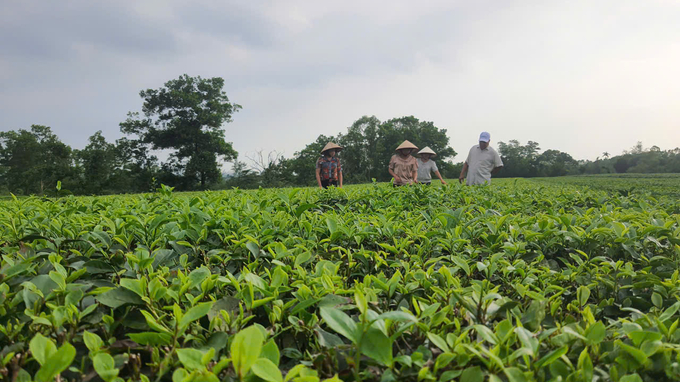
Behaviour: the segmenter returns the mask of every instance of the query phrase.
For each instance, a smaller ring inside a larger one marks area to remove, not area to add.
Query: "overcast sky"
[[[482,130],[491,132],[492,144],[510,139],[539,141],[541,148],[564,150],[578,159],[592,159],[606,151],[614,156],[641,140],[646,148],[656,144],[664,150],[680,146],[680,0],[490,1],[332,0],[240,1],[137,1],[31,1],[1,0],[0,5],[0,131],[28,128],[32,124],[48,125],[66,143],[77,149],[85,146],[89,136],[99,129],[111,141],[121,137],[118,125],[129,111],[141,110],[140,89],[157,88],[182,74],[224,77],[229,98],[244,107],[224,129],[242,158],[257,151],[278,151],[289,157],[322,134],[338,134],[363,115],[376,115],[380,120],[412,115],[448,130],[451,145],[459,154],[453,161],[461,161]]]

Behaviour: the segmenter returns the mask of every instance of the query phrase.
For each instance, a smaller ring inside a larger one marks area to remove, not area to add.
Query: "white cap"
[[[484,142],[489,142],[490,140],[490,134],[487,132],[483,132],[480,134],[479,141]]]

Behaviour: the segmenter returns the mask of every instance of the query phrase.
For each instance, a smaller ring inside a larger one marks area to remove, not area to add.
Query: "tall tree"
[[[44,194],[48,191],[52,191],[56,187],[57,181],[70,181],[72,174],[72,151],[69,146],[61,142],[57,136],[53,134],[50,127],[39,125],[32,125],[30,130],[9,131],[0,133],[0,165],[4,170],[3,178],[8,190],[15,193],[32,194]]]
[[[507,144],[503,142],[499,142],[498,146],[500,155],[504,165],[504,170],[498,175],[501,177],[527,177],[536,176],[538,173],[536,166],[536,161],[540,148],[538,142],[528,141],[526,145],[521,145],[519,141],[515,140],[510,140]]]
[[[77,151],[76,155],[79,163],[81,174],[81,181],[80,192],[87,194],[98,194],[113,190],[108,190],[112,176],[114,175],[116,155],[115,145],[111,143],[107,142],[101,131],[98,131],[90,137],[88,145],[82,150]]]
[[[157,157],[150,154],[147,146],[137,140],[131,140],[127,138],[122,138],[116,141],[115,154],[116,161],[114,178],[112,182],[118,192],[146,192],[155,188],[154,177],[158,175],[159,167]]]
[[[191,77],[185,74],[174,80],[166,82],[164,86],[158,89],[148,89],[140,92],[140,96],[143,100],[143,118],[137,113],[129,113],[127,120],[119,124],[123,133],[137,135],[141,143],[150,145],[152,149],[171,149],[175,151],[171,154],[175,166],[182,171],[182,175],[189,185],[198,183],[202,190],[210,183],[220,179],[221,173],[218,159],[229,161],[235,159],[237,155],[230,142],[225,142],[225,132],[221,125],[232,121],[232,115],[242,107],[230,102],[224,90],[224,79],[217,77],[206,79],[199,77]]]
[[[387,169],[391,156],[394,155],[396,147],[405,140],[409,140],[414,144],[421,149],[428,146],[437,153],[436,161],[443,165],[447,159],[451,159],[457,155],[453,148],[449,147],[449,139],[446,133],[448,130],[438,128],[431,122],[421,121],[413,116],[408,116],[389,120],[381,124],[378,130],[378,142],[376,146],[377,156],[374,165],[377,170],[377,180],[388,180],[390,177]]]

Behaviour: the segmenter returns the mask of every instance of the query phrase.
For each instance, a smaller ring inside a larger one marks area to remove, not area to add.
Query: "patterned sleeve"
[[[337,168],[338,174],[343,172],[342,171],[341,163],[340,159],[337,159]]]
[[[322,164],[322,160],[323,159],[319,158],[316,163],[316,169],[321,169]]]

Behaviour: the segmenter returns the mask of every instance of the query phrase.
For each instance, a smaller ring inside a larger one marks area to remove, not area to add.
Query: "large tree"
[[[185,74],[174,80],[169,81],[161,88],[144,90],[139,93],[143,101],[143,117],[136,113],[129,113],[126,121],[119,124],[123,133],[137,135],[140,142],[151,146],[152,149],[173,149],[171,156],[173,167],[181,172],[188,186],[198,183],[203,190],[207,184],[219,180],[221,175],[219,159],[229,161],[238,157],[230,142],[225,142],[225,132],[221,125],[232,121],[232,115],[242,107],[230,102],[224,90],[224,79],[217,77],[206,79],[199,77],[191,77]]]
[[[83,149],[76,152],[81,175],[81,180],[80,192],[87,194],[100,194],[105,191],[110,192],[111,179],[113,177],[116,164],[116,148],[114,144],[107,142],[101,131],[98,131],[90,137],[88,145]]]
[[[60,141],[56,135],[52,133],[50,127],[39,125],[32,125],[30,130],[9,131],[0,133],[0,165],[3,169],[3,180],[8,190],[14,193],[33,194],[44,194],[49,191],[53,191],[58,181],[68,181],[72,175],[73,169],[72,165],[71,148]]]

